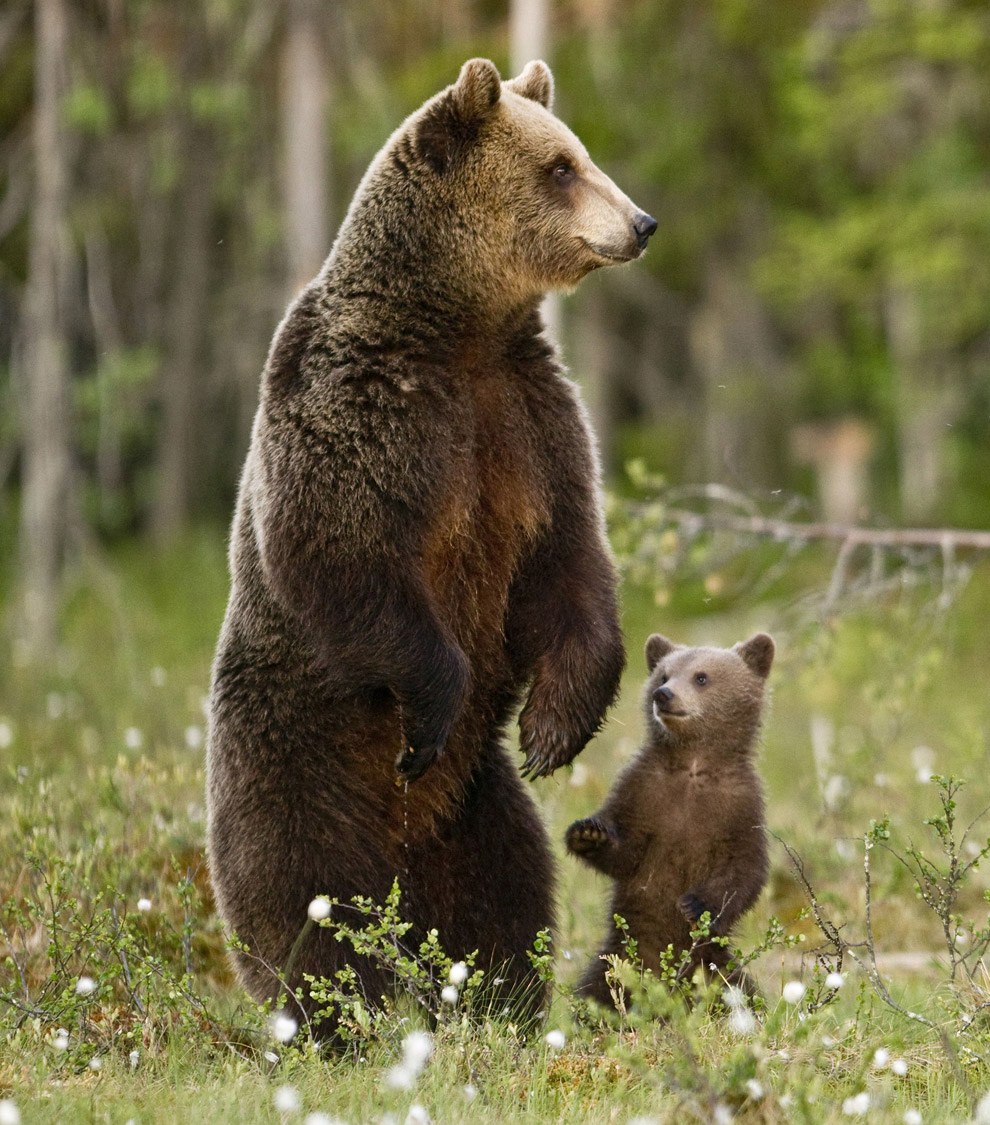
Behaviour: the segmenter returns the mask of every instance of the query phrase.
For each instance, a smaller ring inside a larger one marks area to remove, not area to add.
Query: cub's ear
[[[766,633],[757,633],[747,641],[741,642],[734,646],[734,650],[757,676],[764,679],[768,676],[772,665],[775,653],[775,645],[773,639]]]
[[[645,652],[648,669],[651,673],[661,659],[679,646],[660,634],[653,634],[647,640]]]
[[[499,100],[501,93],[501,78],[496,66],[489,59],[475,58],[466,62],[462,68],[458,79],[452,90],[453,100],[459,116],[464,123],[479,122],[488,116]]]
[[[506,83],[507,88],[521,96],[537,102],[549,110],[552,109],[554,94],[554,81],[550,70],[546,63],[541,60],[535,60],[528,63],[520,75]]]
[[[498,102],[501,94],[501,82],[498,70],[488,59],[471,59],[463,65],[457,82],[431,101],[415,123],[412,141],[414,152],[441,176],[456,163],[458,156],[466,151],[474,141],[482,124]]]

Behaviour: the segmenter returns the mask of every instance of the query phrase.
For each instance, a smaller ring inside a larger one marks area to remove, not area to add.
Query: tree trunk
[[[328,205],[329,158],[326,123],[329,94],[328,68],[313,0],[288,0],[286,32],[282,50],[281,71],[283,185],[286,235],[288,294],[290,298],[317,274],[330,248]]]
[[[546,61],[549,54],[549,13],[547,0],[511,0],[509,16],[510,66],[513,77],[517,76],[529,61],[540,59]],[[562,323],[560,294],[552,293],[545,297],[542,308],[543,317],[549,337],[556,342],[560,342]]]
[[[170,317],[166,333],[167,350],[161,376],[162,418],[158,459],[158,485],[153,508],[153,536],[161,544],[171,541],[188,522],[192,509],[197,420],[202,407],[202,345],[209,300],[210,232],[214,162],[207,135],[201,127],[190,124],[183,168],[183,182]]]
[[[945,435],[954,415],[955,399],[951,392],[952,382],[945,378],[945,360],[927,351],[922,323],[922,314],[916,294],[898,287],[887,294],[884,311],[885,327],[896,372],[900,465],[900,493],[902,518],[910,522],[921,522],[930,519],[939,509],[945,482]]]
[[[67,533],[73,512],[71,462],[70,383],[67,336],[67,312],[71,253],[67,225],[67,151],[59,116],[66,82],[67,27],[64,0],[35,0],[35,100],[33,126],[35,197],[31,222],[25,315],[22,530],[22,602],[24,639],[31,654],[39,660],[51,654],[56,641]]]

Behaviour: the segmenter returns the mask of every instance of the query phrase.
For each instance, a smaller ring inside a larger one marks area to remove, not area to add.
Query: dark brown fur
[[[481,966],[501,965],[505,993],[528,990],[531,1011],[544,1001],[524,953],[540,929],[553,924],[553,863],[541,819],[502,746],[503,731],[521,700],[521,744],[531,776],[545,775],[574,758],[597,729],[614,696],[623,661],[613,568],[603,536],[596,457],[583,411],[543,334],[537,305],[547,287],[570,285],[606,260],[580,242],[583,230],[610,231],[615,255],[636,256],[632,204],[585,157],[578,141],[546,110],[552,89],[549,70],[533,63],[516,82],[502,84],[491,62],[466,63],[459,81],[412,116],[378,155],[359,188],[325,269],[291,306],[271,346],[231,537],[232,590],[214,666],[208,772],[210,866],[219,910],[250,951],[235,958],[242,978],[255,998],[271,997],[314,895],[384,897],[398,876],[413,943],[435,926],[446,949],[459,958],[478,949]],[[372,1002],[392,983],[317,928],[298,954],[289,984],[353,963]],[[547,165],[571,149],[591,201],[553,187]]]
[[[656,633],[647,644],[648,679],[645,692],[646,744],[620,775],[602,808],[593,816],[571,824],[565,839],[570,852],[613,879],[609,930],[600,952],[589,964],[577,991],[607,1006],[614,1002],[606,982],[607,954],[624,955],[624,938],[612,919],[617,914],[625,919],[645,969],[659,970],[662,952],[673,945],[676,961],[695,944],[687,970],[715,965],[722,976],[750,991],[746,975],[728,968],[729,954],[720,943],[692,943],[691,933],[704,911],[711,913],[711,936],[728,937],[739,917],[753,905],[767,881],[768,865],[762,786],[753,764],[763,708],[765,682],[773,660],[774,642],[763,633],[732,649],[678,647]]]

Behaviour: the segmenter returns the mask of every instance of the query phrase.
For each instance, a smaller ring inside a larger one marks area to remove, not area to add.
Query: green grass
[[[771,828],[801,856],[822,908],[851,944],[865,941],[863,839],[872,822],[889,816],[889,836],[871,849],[873,933],[892,1007],[848,959],[845,983],[833,1002],[811,1011],[823,987],[812,971],[821,936],[783,846],[774,842],[771,886],[737,935],[743,951],[757,946],[776,916],[786,936],[752,964],[767,1003],[757,1031],[742,1036],[705,1007],[669,1009],[664,1020],[632,1017],[620,1027],[591,1027],[577,1020],[570,987],[602,931],[606,885],[562,855],[555,997],[547,1026],[567,1035],[563,1049],[519,1037],[510,1025],[469,1023],[450,1010],[435,1028],[435,1052],[411,1091],[392,1090],[385,1081],[414,1013],[402,1008],[374,1041],[340,1060],[277,1044],[231,977],[203,863],[203,698],[227,589],[223,536],[205,531],[163,557],[132,546],[83,567],[66,611],[66,641],[53,669],[30,668],[6,640],[0,660],[0,990],[17,1004],[0,1003],[0,1098],[14,1098],[25,1122],[301,1121],[315,1110],[349,1122],[404,1120],[415,1102],[435,1121],[709,1121],[730,1110],[743,1121],[844,1122],[843,1102],[866,1091],[870,1121],[898,1122],[913,1108],[928,1122],[965,1122],[990,1081],[989,981],[980,967],[952,978],[940,919],[921,899],[905,862],[912,844],[938,859],[939,790],[919,769],[971,779],[957,797],[959,833],[975,820],[970,842],[979,849],[990,830],[986,784],[990,731],[990,567],[981,566],[955,603],[938,610],[933,588],[889,595],[820,622],[799,598],[828,580],[821,558],[761,599],[721,597],[715,607],[687,583],[671,608],[657,608],[651,591],[626,590],[625,622],[630,658],[621,699],[606,729],[573,768],[534,787],[556,843],[571,820],[596,809],[617,769],[639,746],[643,640],[657,628],[678,640],[729,644],[762,627],[774,633],[779,645],[762,758]],[[987,923],[986,878],[978,868],[962,879],[951,912],[972,940]],[[882,957],[911,950],[943,953],[906,969]],[[798,1006],[781,1001],[782,984],[796,978],[810,985]],[[277,1111],[274,1092],[287,1084],[298,1093],[299,1112]],[[906,1074],[872,1064],[878,1048],[907,1063]],[[80,974],[95,979],[92,995],[75,993]]]

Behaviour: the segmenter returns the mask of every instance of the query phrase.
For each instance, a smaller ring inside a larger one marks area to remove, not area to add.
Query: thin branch
[[[679,508],[666,508],[663,515],[666,521],[692,529],[721,530],[784,542],[832,541],[840,543],[849,551],[862,544],[878,547],[903,548],[907,547],[938,548],[951,560],[954,552],[963,550],[990,551],[990,531],[961,529],[891,528],[875,528],[825,522],[801,522],[756,516],[742,516],[725,513],[701,513]]]

